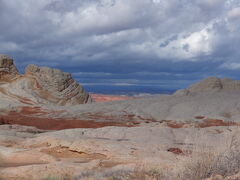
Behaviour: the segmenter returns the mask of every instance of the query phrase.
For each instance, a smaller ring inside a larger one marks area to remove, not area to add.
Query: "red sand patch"
[[[108,122],[99,122],[87,120],[75,119],[67,119],[55,118],[57,119],[51,118],[44,118],[36,117],[24,116],[20,114],[16,113],[16,114],[5,115],[1,115],[0,118],[0,124],[15,124],[29,126],[33,126],[39,129],[48,130],[58,130],[76,128],[98,128],[108,126],[124,126],[129,127],[133,126],[126,123]]]
[[[173,128],[183,128],[184,126],[185,124],[186,126],[186,123],[178,122],[170,120],[164,120],[160,122],[165,123],[166,123],[167,126]]]
[[[203,128],[215,126],[239,126],[239,124],[234,122],[229,121],[225,121],[217,119],[208,119],[206,120],[205,120],[197,125],[199,126],[197,127]]]
[[[188,155],[192,154],[192,151],[190,150],[183,150],[179,148],[174,148],[176,147],[167,149],[167,151],[177,155]]]
[[[0,115],[0,124],[16,124],[28,126],[33,126],[39,129],[48,130],[56,130],[76,128],[98,128],[108,126],[113,126],[132,127],[137,126],[142,123],[156,122],[155,120],[150,118],[146,118],[132,114],[127,114],[127,113],[120,115],[113,116],[102,112],[94,113],[86,113],[81,115],[81,117],[73,118],[69,117],[67,118],[63,118],[47,117],[52,116],[66,112],[66,110],[54,111],[45,110],[40,107],[34,106],[36,107],[28,106],[23,106],[19,112],[15,111],[10,112],[8,115]]]
[[[203,128],[211,127],[224,126],[240,126],[240,124],[238,123],[216,119],[212,119],[208,118],[210,119],[203,120],[199,122],[185,123],[187,122],[178,122],[170,120],[165,120],[161,121],[161,122],[166,124],[168,127],[175,128],[181,128],[188,127],[192,126],[190,127]]]
[[[179,155],[183,155],[184,154],[182,150],[178,148],[170,148],[166,151],[171,152],[174,154]]]
[[[178,123],[174,122],[176,123],[172,122],[167,122],[167,126],[173,128],[184,128],[182,127],[186,124],[182,123]]]
[[[15,124],[29,126],[33,126],[40,129],[47,130],[59,130],[63,129],[80,128],[98,128],[108,126],[122,126],[129,127],[136,126],[137,123],[134,120],[133,122],[127,121],[119,121],[118,117],[107,116],[103,116],[105,115],[101,113],[91,114],[87,114],[93,119],[91,120],[86,120],[78,118],[55,118],[43,117],[43,115],[59,113],[65,112],[66,111],[61,111],[47,112],[41,109],[41,107],[32,107],[24,106],[20,111],[20,112],[13,111],[11,112],[7,115],[0,115],[0,125],[3,124]],[[97,122],[97,120],[101,120],[102,119],[106,120],[104,121],[106,122]]]
[[[206,117],[204,116],[196,116],[195,119],[204,119]]]
[[[125,96],[117,96],[111,95],[95,94],[91,94],[91,96],[95,103],[96,102],[103,102],[114,101],[118,101],[130,99],[133,97]]]

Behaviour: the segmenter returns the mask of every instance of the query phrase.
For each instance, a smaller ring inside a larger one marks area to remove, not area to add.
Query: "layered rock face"
[[[92,101],[88,93],[84,90],[82,86],[75,81],[72,77],[71,74],[63,72],[57,69],[53,69],[46,67],[39,67],[35,65],[29,65],[26,69],[25,75],[20,75],[18,71],[13,62],[13,59],[5,55],[0,55],[0,84],[3,84],[0,87],[0,96],[5,100],[14,101],[18,100],[22,103],[30,103],[34,104],[38,103],[45,104],[70,105],[81,104],[87,103]]]
[[[192,93],[209,92],[221,92],[236,91],[240,91],[240,81],[236,80],[226,79],[228,78],[222,79],[215,77],[209,77],[199,82],[188,87],[187,89],[179,90],[174,94],[177,95],[187,95]]]
[[[73,79],[70,73],[66,73],[61,71],[58,69],[53,69],[46,67],[39,67],[35,65],[30,65],[26,67],[25,72],[25,76],[34,78],[36,80],[38,84],[37,88],[42,91],[38,94],[43,98],[48,99],[61,105],[69,104],[73,105],[74,104],[83,104],[89,102],[91,102],[91,98],[87,92]]]
[[[10,57],[9,56],[0,54],[0,81],[1,81],[5,82],[10,81],[15,78],[16,78],[17,75],[19,75],[18,71],[13,62],[13,59]]]

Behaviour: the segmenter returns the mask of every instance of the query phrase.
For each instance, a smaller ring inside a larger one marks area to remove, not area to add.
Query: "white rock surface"
[[[199,128],[185,128],[175,129],[156,125],[152,125],[141,127],[130,128],[118,127],[108,127],[96,129],[73,129],[51,132],[40,132],[38,134],[36,129],[19,126],[5,126],[0,126],[0,131],[8,131],[7,137],[20,138],[17,144],[10,141],[6,145],[0,138],[0,151],[2,159],[0,161],[0,177],[8,179],[36,179],[53,175],[63,176],[68,175],[73,177],[83,172],[90,170],[101,172],[102,170],[114,168],[119,165],[129,168],[133,166],[138,168],[141,164],[147,167],[156,167],[160,168],[167,167],[172,167],[190,152],[202,152],[202,148],[206,148],[207,150],[216,152],[217,148],[223,151],[230,146],[232,136],[237,137],[233,140],[240,141],[238,127],[214,127],[201,129]],[[179,150],[180,154],[176,151],[176,154],[170,150],[175,149]],[[5,136],[3,132],[0,136]]]

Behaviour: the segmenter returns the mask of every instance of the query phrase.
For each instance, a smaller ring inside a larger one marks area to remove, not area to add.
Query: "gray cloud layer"
[[[240,63],[239,59],[240,55],[240,0],[112,0],[23,0],[0,0],[0,52],[12,55],[17,60],[17,64],[22,68],[27,64],[32,63],[60,68],[66,71],[71,71],[78,80],[85,83],[103,83],[111,83],[119,81],[126,83],[147,84],[153,84],[157,85],[167,81],[169,87],[175,87],[177,82],[191,82],[209,75],[227,76],[235,78],[239,76]]]

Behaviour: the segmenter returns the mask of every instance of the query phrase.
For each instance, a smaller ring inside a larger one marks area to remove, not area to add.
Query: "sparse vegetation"
[[[134,170],[114,170],[102,172],[98,172],[90,171],[82,174],[74,178],[74,180],[159,180],[157,179],[161,180],[165,178],[164,172],[160,170],[150,169],[152,170],[147,170],[141,169],[137,170],[137,168]]]
[[[4,166],[4,159],[2,154],[0,152],[0,167]],[[3,179],[1,172],[0,174],[0,180],[4,180],[4,177]]]
[[[127,169],[109,170],[102,172],[90,171],[83,173],[73,179],[76,180],[203,180],[208,178],[214,175],[221,177],[226,177],[234,175],[240,172],[240,143],[237,137],[234,134],[229,140],[228,145],[219,142],[219,147],[214,147],[214,149],[209,149],[207,145],[201,148],[197,147],[197,151],[182,158],[175,166],[170,169],[148,168],[143,165],[136,166],[136,169]],[[223,145],[225,147],[223,150]]]
[[[48,175],[44,177],[40,180],[69,180],[72,179],[68,176],[63,176],[65,177],[62,176],[52,175]]]
[[[229,146],[225,149],[219,152],[216,147],[215,151],[202,151],[201,153],[190,155],[189,159],[187,163],[186,162],[181,173],[177,175],[180,177],[180,180],[186,179],[187,180],[200,180],[211,176],[215,174],[220,175],[223,177],[230,176],[236,174],[240,171],[240,143],[236,137],[237,136],[232,136],[230,140],[229,141]]]
[[[2,154],[0,152],[0,165],[1,167],[4,162],[4,159]]]
[[[232,115],[230,112],[224,112],[220,114],[222,117],[229,119],[233,116]]]

